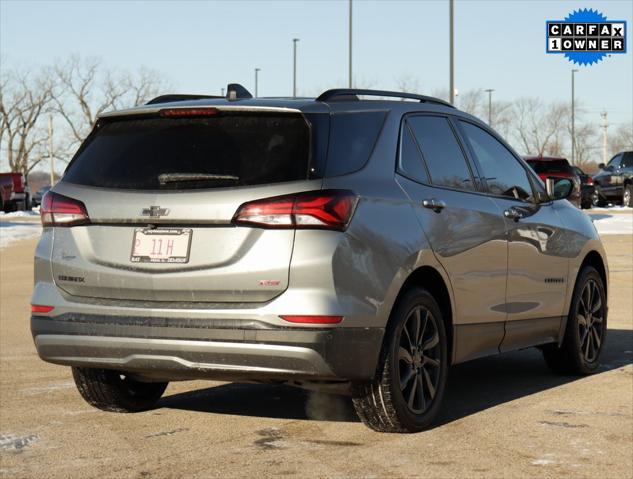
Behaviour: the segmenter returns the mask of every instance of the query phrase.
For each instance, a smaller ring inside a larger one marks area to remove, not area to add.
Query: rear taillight
[[[593,178],[589,177],[588,176],[586,183],[586,184],[591,185],[595,184],[594,183]]]
[[[350,191],[344,190],[323,190],[275,197],[245,203],[241,206],[233,217],[233,223],[237,225],[254,226],[265,228],[323,229],[344,230],[350,221],[357,203],[358,197]]]
[[[48,192],[43,197],[40,211],[41,221],[43,226],[72,226],[89,223],[89,218],[85,206],[82,202],[53,192]]]

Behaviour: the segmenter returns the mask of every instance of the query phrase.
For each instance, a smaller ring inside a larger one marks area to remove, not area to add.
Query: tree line
[[[72,56],[64,61],[35,71],[2,70],[0,76],[0,170],[18,171],[28,175],[49,158],[49,140],[48,121],[52,117],[54,130],[52,151],[54,159],[67,163],[91,129],[98,114],[104,111],[129,107],[145,103],[150,99],[169,90],[169,85],[157,72],[144,68],[133,71],[112,70],[99,60]],[[488,94],[482,89],[462,92],[457,96],[457,107],[487,121],[519,151],[523,155],[547,155],[571,158],[571,110],[569,102],[547,102],[537,97],[522,97],[512,101],[493,101],[489,111]],[[575,111],[575,163],[592,171],[602,160],[602,130],[598,113],[588,114],[579,99]],[[608,157],[619,151],[633,149],[633,123],[610,126],[608,133]],[[402,77],[397,80],[399,90],[416,92],[421,90],[416,77]],[[433,91],[432,95],[444,98],[448,96],[445,91]]]

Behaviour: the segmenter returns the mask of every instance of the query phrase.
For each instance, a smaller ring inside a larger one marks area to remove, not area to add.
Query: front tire
[[[593,374],[599,366],[600,355],[606,339],[607,325],[607,300],[602,279],[596,269],[590,266],[585,266],[580,272],[575,287],[562,345],[549,345],[543,348],[543,354],[546,362],[551,369],[560,373],[582,375]]]
[[[624,207],[633,207],[633,184],[628,184],[624,186],[623,191],[623,198],[622,202]]]
[[[110,370],[89,368],[73,367],[72,370],[75,383],[79,392],[86,402],[99,409],[112,412],[138,412],[147,410],[152,408],[163,394],[168,384],[167,382],[153,383],[145,383],[137,381],[120,372]]]
[[[448,368],[447,339],[441,311],[433,297],[426,290],[414,288],[407,291],[398,301],[392,313],[384,340],[376,377],[372,381],[352,384],[352,396],[355,409],[362,422],[373,430],[384,432],[418,432],[430,426],[437,416],[440,409],[446,385]]]

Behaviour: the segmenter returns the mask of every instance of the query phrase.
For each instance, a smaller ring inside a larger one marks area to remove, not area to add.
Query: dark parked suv
[[[574,188],[570,179],[543,182],[503,140],[484,123],[438,99],[412,94],[365,90],[329,90],[315,99],[253,98],[241,86],[229,84],[227,97],[162,96],[142,107],[102,115],[59,181],[44,197],[40,212],[44,229],[36,252],[31,327],[38,354],[46,361],[71,367],[79,392],[90,404],[108,411],[141,411],[155,406],[170,380],[205,379],[272,383],[349,392],[361,421],[379,431],[412,432],[429,426],[440,410],[450,364],[537,345],[553,370],[583,375],[596,371],[606,334],[608,271],[604,250],[591,220],[566,200]]]
[[[594,206],[603,206],[609,202],[621,202],[624,206],[633,207],[633,151],[625,151],[617,154],[609,161],[607,165],[601,164],[599,166],[601,170],[593,177],[595,189],[594,200]]]

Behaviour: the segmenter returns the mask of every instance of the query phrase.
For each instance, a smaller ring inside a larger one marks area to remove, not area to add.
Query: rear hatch
[[[71,162],[62,181],[54,189],[54,193],[83,202],[89,218],[89,224],[55,228],[52,269],[56,283],[66,293],[76,296],[132,300],[206,302],[258,302],[270,300],[286,289],[294,238],[293,229],[268,229],[234,226],[231,219],[244,202],[321,187],[318,159],[315,155],[315,135],[308,117],[296,111],[248,111],[199,108],[193,109],[164,109],[159,113],[102,119]]]

